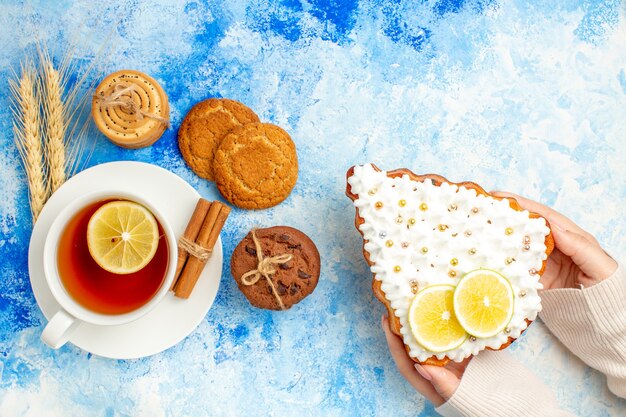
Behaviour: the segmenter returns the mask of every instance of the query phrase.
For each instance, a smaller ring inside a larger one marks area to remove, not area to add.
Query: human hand
[[[432,402],[435,406],[439,406],[448,400],[454,393],[460,384],[460,380],[470,359],[469,357],[460,363],[452,362],[443,367],[428,365],[421,365],[416,363],[410,358],[405,349],[402,339],[391,331],[387,316],[383,315],[381,320],[381,324],[385,334],[389,349],[398,369],[405,379],[419,392]]]
[[[503,192],[491,192],[493,196],[514,198],[523,209],[539,214],[549,222],[555,243],[555,249],[548,258],[545,271],[540,281],[545,289],[590,287],[609,277],[617,268],[617,264],[601,247],[594,237],[565,216],[546,206],[515,194]]]

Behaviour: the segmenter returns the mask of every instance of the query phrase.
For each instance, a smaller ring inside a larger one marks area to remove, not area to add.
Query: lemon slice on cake
[[[466,273],[458,283],[454,295],[454,311],[459,322],[468,333],[476,337],[487,338],[495,335],[505,329],[513,314],[514,296],[511,284],[505,277],[495,271],[484,269],[479,269]]]
[[[453,299],[455,287],[451,285],[444,284],[429,286],[418,292],[412,301],[409,312],[409,322],[412,333],[418,343],[428,350],[435,353],[448,351],[461,345],[467,339],[467,334],[456,318],[453,305]]]
[[[97,264],[104,269],[115,274],[128,274],[136,272],[143,268],[151,261],[155,254],[159,243],[159,235],[158,224],[152,213],[140,204],[129,201],[113,201],[103,205],[92,215],[87,228],[87,240],[89,252]]]

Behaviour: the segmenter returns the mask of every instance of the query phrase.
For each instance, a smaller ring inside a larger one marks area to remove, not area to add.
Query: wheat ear
[[[67,174],[67,165],[65,135],[67,128],[66,110],[62,95],[64,88],[59,72],[55,69],[51,60],[46,53],[41,61],[43,69],[42,73],[43,95],[43,102],[45,125],[45,135],[46,157],[48,165],[51,192],[54,192],[65,182]]]
[[[46,176],[44,165],[44,157],[41,138],[41,120],[39,96],[40,92],[36,82],[36,72],[33,63],[28,60],[22,67],[20,78],[17,82],[17,75],[9,82],[12,95],[12,104],[14,141],[19,153],[27,176],[32,217],[34,223],[48,198],[48,191],[45,180]]]

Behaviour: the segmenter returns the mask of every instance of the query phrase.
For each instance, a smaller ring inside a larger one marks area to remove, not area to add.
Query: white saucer
[[[140,188],[169,221],[176,236],[182,235],[200,195],[180,177],[162,168],[145,163],[124,161],[101,164],[81,172],[70,179],[53,194],[43,209],[33,229],[29,250],[29,270],[31,285],[37,302],[46,318],[50,319],[60,308],[46,284],[43,272],[43,250],[45,237],[55,216],[68,203],[84,193],[114,187],[122,191],[136,191]],[[193,331],[205,316],[214,301],[220,282],[222,267],[222,244],[220,238],[190,298],[186,300],[176,298],[171,292],[150,312],[134,322],[116,326],[99,326],[81,322],[70,338],[70,342],[84,350],[100,356],[117,359],[129,359],[153,355],[178,343]]]

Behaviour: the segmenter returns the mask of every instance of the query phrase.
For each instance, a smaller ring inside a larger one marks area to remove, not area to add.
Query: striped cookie
[[[167,95],[157,81],[145,74],[135,70],[121,70],[106,77],[97,87],[92,102],[92,116],[97,127],[110,141],[121,147],[134,149],[149,146],[159,139],[169,125],[169,107]]]

